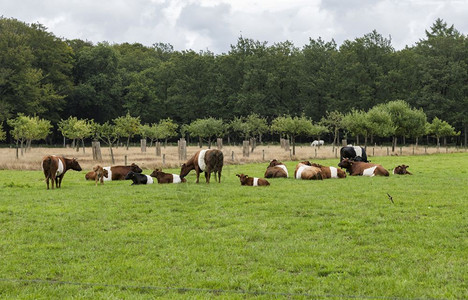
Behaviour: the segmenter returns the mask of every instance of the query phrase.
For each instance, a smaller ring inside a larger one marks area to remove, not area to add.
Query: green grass
[[[40,171],[0,171],[0,298],[47,299],[51,298],[132,299],[161,297],[170,298],[202,298],[219,296],[223,298],[309,296],[433,298],[467,298],[468,232],[468,153],[406,157],[375,157],[371,159],[389,169],[404,162],[415,175],[366,178],[354,176],[339,180],[301,181],[290,179],[272,179],[269,187],[241,187],[235,173],[241,172],[262,177],[267,164],[225,166],[221,184],[196,184],[193,172],[189,175],[187,184],[173,185],[130,186],[129,181],[111,182],[99,187],[84,179],[85,172],[68,171],[61,190],[47,190]],[[337,160],[322,160],[324,165],[337,165]],[[296,162],[286,162],[291,176]],[[387,192],[394,198],[394,205],[388,200]]]

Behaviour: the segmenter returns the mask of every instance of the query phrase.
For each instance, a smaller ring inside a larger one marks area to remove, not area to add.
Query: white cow
[[[320,146],[324,145],[324,141],[322,140],[314,140],[311,144],[311,146],[315,147],[316,146]]]

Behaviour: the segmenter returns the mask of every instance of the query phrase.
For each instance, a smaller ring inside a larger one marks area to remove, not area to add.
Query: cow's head
[[[268,167],[273,167],[278,165],[282,165],[283,163],[275,159],[273,159],[270,163]]]
[[[183,178],[188,175],[188,173],[193,169],[189,167],[184,163],[183,165],[182,163],[180,174],[179,176],[182,178]]]
[[[162,172],[162,170],[158,168],[155,168],[151,174],[150,175],[150,176],[154,177],[158,178],[157,177],[161,176]]]
[[[311,165],[310,161],[304,161],[302,162],[301,163],[301,164],[309,166],[311,166]]]
[[[135,176],[135,172],[131,171],[128,173],[127,174],[124,179],[126,180],[133,179]]]
[[[412,175],[408,170],[407,172],[407,168],[409,168],[409,166],[405,165],[401,165],[397,166],[394,170],[394,174],[398,174],[403,175],[407,174]]]
[[[243,184],[247,181],[248,175],[246,174],[242,174],[243,173],[239,174],[236,174],[237,178],[238,176],[242,185]]]
[[[347,158],[343,159],[338,165],[340,168],[344,168],[347,169],[351,167],[353,163],[353,161]]]
[[[138,173],[142,173],[142,169],[137,165],[134,163],[133,163],[130,165],[131,167],[132,172]]]
[[[105,178],[108,178],[108,170],[107,169],[103,169],[103,172],[102,173]]]
[[[78,171],[82,171],[82,169],[76,158],[72,158],[69,162],[68,166],[66,166],[70,169]]]

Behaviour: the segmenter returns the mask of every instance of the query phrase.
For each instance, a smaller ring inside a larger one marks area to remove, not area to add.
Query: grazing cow
[[[82,169],[78,162],[75,158],[70,159],[60,156],[51,155],[43,157],[42,162],[42,167],[46,180],[47,185],[47,189],[49,189],[49,178],[52,182],[52,189],[54,189],[54,183],[57,188],[60,188],[62,180],[66,171],[70,169],[78,171],[81,171]]]
[[[186,182],[186,180],[185,178],[181,178],[178,174],[173,174],[162,172],[162,170],[157,168],[149,175],[156,178],[159,184],[170,183],[177,183]]]
[[[315,163],[311,163],[311,166],[316,167],[321,169],[323,179],[332,178],[346,178],[346,173],[342,170],[335,167],[329,166],[325,166]]]
[[[340,150],[340,162],[344,160],[342,159],[348,158],[355,161],[359,161],[368,162],[366,153],[364,148],[359,146],[353,146],[349,145],[349,146],[342,147]]]
[[[200,150],[192,157],[188,161],[182,165],[180,175],[181,178],[184,178],[193,168],[196,172],[197,179],[195,183],[199,183],[199,176],[201,172],[205,172],[206,183],[209,183],[211,174],[213,171],[215,174],[215,182],[216,180],[216,174],[218,174],[218,182],[220,183],[221,178],[221,174],[223,166],[223,159],[224,159],[222,151],[218,150]]]
[[[297,165],[295,171],[295,177],[296,179],[315,180],[322,180],[323,178],[321,169],[311,165],[310,161],[305,161],[298,164]]]
[[[97,165],[93,167],[93,170],[96,174],[95,179],[95,183],[96,187],[98,185],[98,181],[100,181],[101,185],[104,183],[104,178],[108,178],[108,170],[105,169],[99,165]]]
[[[130,185],[149,184],[154,184],[153,179],[151,176],[131,171],[124,177],[125,181],[130,179],[134,182]]]
[[[270,163],[264,175],[265,178],[286,178],[289,176],[288,171],[285,165],[281,162],[275,159],[273,159]]]
[[[395,167],[393,171],[393,174],[404,175],[411,175],[413,174],[408,171],[407,172],[407,168],[409,168],[409,166],[405,165],[400,165],[396,167]]]
[[[249,177],[248,175],[240,174],[236,174],[237,177],[239,177],[241,185],[252,186],[269,186],[270,184],[266,179],[254,177]]]
[[[140,173],[143,171],[142,170],[139,166],[134,163],[133,163],[129,166],[112,166],[104,167],[102,168],[108,171],[108,177],[103,179],[105,180],[103,181],[124,180],[126,175],[131,171],[136,173]],[[97,174],[93,171],[89,172],[85,175],[86,180],[95,180]]]
[[[338,164],[338,167],[347,169],[351,176],[359,176],[359,175],[372,177],[376,175],[383,176],[389,176],[389,172],[384,168],[380,165],[372,163],[368,163],[359,161],[353,161],[346,158]]]
[[[316,147],[316,146],[320,146],[324,145],[324,141],[322,140],[314,140],[311,144],[311,146]]]

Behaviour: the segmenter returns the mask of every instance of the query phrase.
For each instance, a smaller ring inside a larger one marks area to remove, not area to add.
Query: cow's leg
[[[61,183],[63,178],[63,174],[59,176],[58,179],[58,188],[61,188]]]
[[[49,189],[49,176],[46,176],[47,189]]]
[[[200,171],[196,169],[196,176],[197,178],[196,183],[200,183],[199,182]]]
[[[221,170],[219,170],[218,173],[218,183],[222,182],[221,181]]]
[[[53,175],[50,177],[51,181],[51,188],[54,189],[54,185],[57,185],[55,184],[56,180],[56,176],[54,175]]]
[[[205,175],[206,183],[209,184],[210,182],[210,178],[211,172],[209,172],[205,171]]]

